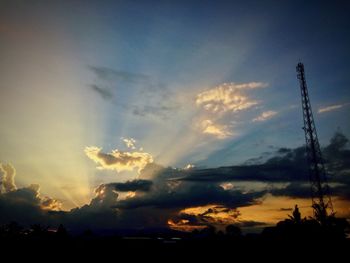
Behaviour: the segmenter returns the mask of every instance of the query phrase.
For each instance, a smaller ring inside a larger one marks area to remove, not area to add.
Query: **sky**
[[[189,229],[202,226],[208,221],[223,225],[232,222],[245,226],[262,226],[285,218],[295,203],[299,203],[305,215],[310,215],[310,201],[305,190],[308,176],[300,167],[300,151],[304,143],[300,91],[295,69],[298,62],[303,61],[319,138],[325,153],[328,172],[334,176],[329,180],[334,186],[335,206],[341,215],[348,217],[349,150],[347,140],[350,136],[350,74],[349,70],[350,52],[350,4],[345,1],[46,1],[0,1],[0,169],[1,182],[0,208],[8,209],[11,202],[13,208],[0,221],[16,218],[24,205],[33,210],[33,217],[17,219],[26,223],[34,219],[52,223],[60,220],[73,227],[80,222],[98,225],[97,219],[90,215],[95,210],[109,214],[111,227],[166,226],[176,229]],[[267,164],[273,164],[277,172],[270,178],[266,169]],[[57,210],[57,215],[46,216],[49,210]],[[136,220],[138,214],[146,214],[147,218]],[[232,167],[233,171],[222,171],[221,167]],[[280,169],[288,161],[289,167]]]

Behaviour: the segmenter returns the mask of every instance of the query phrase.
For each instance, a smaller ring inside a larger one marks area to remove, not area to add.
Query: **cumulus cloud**
[[[234,83],[225,83],[215,87],[212,89],[199,93],[196,98],[196,105],[202,107],[206,110],[213,113],[237,112],[243,110],[250,108],[258,103],[258,101],[249,98],[249,96],[244,92],[247,90],[261,88],[268,86],[266,83],[256,82],[251,82],[249,83],[238,84]]]
[[[269,119],[270,119],[276,115],[277,115],[277,112],[275,111],[270,110],[268,111],[262,112],[262,113],[251,121],[256,122],[260,122],[265,121]]]
[[[46,196],[42,198],[41,203],[41,207],[43,210],[56,211],[61,211],[62,209],[62,202],[56,199],[49,197]]]
[[[4,191],[6,193],[17,189],[16,185],[15,184],[15,179],[16,171],[14,167],[10,164],[1,164],[0,162],[0,193]]]
[[[90,206],[98,208],[111,208],[111,206],[115,205],[118,199],[118,193],[115,191],[113,186],[106,184],[101,184],[94,190],[95,194],[95,198],[91,199]]]
[[[347,105],[348,105],[348,103],[346,104],[340,104],[332,105],[324,107],[318,109],[318,113],[323,113],[333,111],[341,108]]]
[[[233,135],[231,131],[229,131],[229,127],[226,125],[222,125],[216,124],[212,121],[208,119],[202,121],[201,124],[202,133],[214,136],[219,139],[224,139],[229,137]]]
[[[37,184],[32,184],[26,187],[15,189],[0,194],[0,224],[4,224],[8,223],[12,221],[16,221],[21,224],[25,225],[38,224],[46,224],[48,225],[52,223],[50,216],[50,212],[61,210],[62,205],[60,201],[49,197],[42,197],[40,193],[40,186]]]
[[[138,152],[136,151],[132,152],[128,152],[124,151],[114,150],[110,153],[103,153],[102,148],[94,147],[96,146],[85,147],[85,153],[88,157],[99,165],[96,169],[105,170],[116,170],[117,172],[124,171],[131,171],[137,168],[139,172],[149,163],[153,163],[153,157],[149,153],[143,152]]]

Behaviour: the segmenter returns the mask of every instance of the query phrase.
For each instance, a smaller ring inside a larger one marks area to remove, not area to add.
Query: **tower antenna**
[[[334,214],[332,202],[328,183],[324,163],[318,139],[309,96],[305,76],[304,64],[299,62],[296,68],[297,74],[300,84],[302,103],[303,119],[306,144],[306,151],[309,174],[309,178],[311,186],[311,191],[312,205],[315,218],[320,221],[321,224],[325,223],[328,215]]]

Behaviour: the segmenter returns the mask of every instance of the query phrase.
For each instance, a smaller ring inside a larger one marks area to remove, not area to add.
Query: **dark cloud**
[[[350,150],[348,147],[348,140],[342,133],[338,132],[332,137],[329,145],[324,149],[325,158],[326,162],[325,163],[329,173],[331,173],[335,180],[344,182],[350,185]]]
[[[249,181],[272,182],[306,181],[308,180],[306,165],[302,163],[298,166],[290,162],[289,158],[278,158],[276,157],[263,164],[255,165],[247,165],[224,167],[205,169],[200,169],[191,171],[188,176],[180,179],[186,181],[220,182],[231,181]]]
[[[89,69],[93,72],[94,72],[97,77],[102,80],[107,81],[115,82],[116,81],[121,81],[131,83],[139,83],[150,82],[151,80],[152,79],[148,76],[143,74],[134,73],[125,71],[121,71],[113,69],[106,67],[92,66],[88,66]]]
[[[248,220],[242,220],[244,221],[239,221],[239,222],[234,225],[236,225],[242,228],[248,228],[263,227],[267,225],[267,223],[258,221]]]
[[[31,185],[31,186],[11,191],[0,195],[0,224],[4,224],[8,223],[12,221],[16,221],[21,224],[26,225],[37,223],[48,223],[47,221],[46,212],[40,207],[41,200],[38,194],[38,185]]]
[[[230,207],[247,206],[256,203],[256,200],[266,194],[266,191],[244,193],[239,190],[232,190],[228,191],[215,184],[199,184],[184,182],[173,188],[170,184],[164,183],[155,184],[153,188],[154,190],[146,195],[141,196],[137,196],[133,198],[122,200],[115,206],[116,208],[131,209],[141,207],[174,208],[179,209],[194,206],[203,206],[209,204],[221,204]]]
[[[93,84],[89,86],[96,92],[99,93],[99,94],[102,98],[106,100],[114,98],[113,97],[113,93],[110,89],[101,87],[95,84]]]
[[[99,94],[102,98],[106,100],[110,100],[114,98],[118,88],[127,86],[148,88],[153,85],[150,77],[142,74],[132,73],[133,72],[120,71],[105,67],[89,66],[88,65],[88,69],[93,72],[96,77],[95,83],[89,85],[92,89],[94,91]]]
[[[251,162],[244,165],[214,168],[210,169],[202,169],[192,170],[182,178],[180,180],[197,182],[201,181],[210,182],[241,181],[277,182],[308,182],[309,177],[304,146],[293,149],[282,148],[276,151],[274,156],[268,159],[263,164],[252,164]],[[325,163],[327,171],[330,176],[329,181],[349,184],[350,180],[350,151],[347,147],[347,138],[342,134],[336,133],[331,140],[329,145],[323,149]],[[256,160],[260,160],[258,157]]]
[[[282,188],[278,188],[272,189],[271,188],[270,193],[276,196],[286,196],[294,198],[311,198],[311,193],[310,186],[308,183],[304,183],[294,182],[293,183],[289,183],[286,187]]]
[[[169,115],[172,112],[176,111],[179,107],[179,105],[170,105],[172,106],[166,105],[145,105],[141,106],[137,105],[133,105],[131,106],[132,110],[132,114],[143,117],[148,116],[152,116],[159,117],[163,119],[166,119]]]
[[[283,211],[293,211],[293,208],[281,208],[278,210]]]
[[[153,183],[152,181],[148,180],[143,180],[141,179],[139,180],[135,179],[137,180],[128,181],[124,183],[111,183],[106,185],[113,188],[117,191],[123,192],[132,191],[142,191],[146,192],[150,190]]]
[[[2,212],[0,218],[0,224],[16,221],[24,225],[39,223],[47,225],[58,225],[62,223],[71,231],[81,231],[85,229],[129,229],[143,227],[166,227],[169,219],[176,217],[181,209],[194,206],[213,204],[224,206],[231,210],[239,206],[245,206],[256,203],[256,199],[261,197],[267,192],[256,192],[244,193],[238,190],[226,191],[218,185],[175,181],[170,179],[177,177],[182,170],[170,168],[165,168],[156,164],[150,164],[141,171],[140,178],[150,178],[148,179],[139,179],[122,183],[102,184],[95,189],[95,196],[90,203],[67,212],[59,211],[50,211],[50,207],[57,207],[54,199],[40,197],[38,184],[23,188],[0,195],[0,208]],[[136,196],[120,200],[118,191],[136,191]]]

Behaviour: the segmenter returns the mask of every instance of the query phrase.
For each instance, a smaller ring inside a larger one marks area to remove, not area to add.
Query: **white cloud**
[[[256,122],[258,122],[265,121],[269,119],[270,119],[276,115],[277,115],[277,112],[275,111],[270,110],[268,111],[262,112],[262,113],[251,121]]]
[[[127,147],[127,148],[135,150],[133,149],[136,149],[136,145],[135,147],[136,140],[132,138],[122,138],[124,137],[121,138],[123,142],[124,142]]]
[[[208,119],[201,122],[201,129],[204,134],[207,134],[212,135],[219,139],[224,139],[233,135],[229,130],[227,125],[222,125],[216,124],[212,121]]]
[[[251,82],[249,83],[244,83],[240,84],[232,83],[225,83],[215,87],[212,89],[199,93],[196,98],[196,105],[204,108],[204,109],[213,113],[218,113],[235,112],[243,110],[250,108],[258,103],[258,101],[251,99],[246,95],[244,91],[252,89],[262,88],[267,86],[267,83],[255,82]]]
[[[341,108],[347,105],[348,104],[338,104],[336,105],[332,105],[325,107],[320,108],[318,109],[318,113],[321,113],[333,111]]]
[[[148,164],[153,162],[153,157],[149,153],[143,152],[138,152],[136,151],[132,152],[128,152],[124,151],[114,150],[110,153],[103,153],[101,148],[100,148],[94,146],[90,147],[85,147],[85,153],[90,159],[94,161],[99,165],[96,169],[105,170],[116,170],[117,172],[124,171],[131,171],[136,168],[140,171]]]

